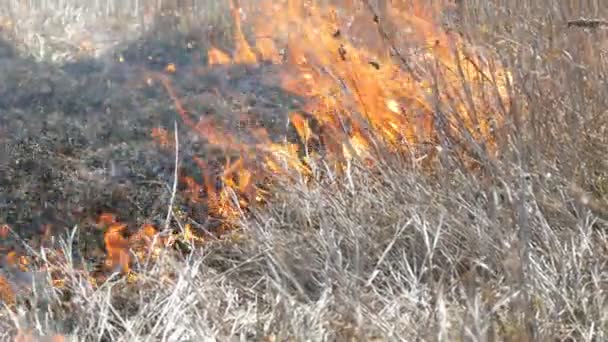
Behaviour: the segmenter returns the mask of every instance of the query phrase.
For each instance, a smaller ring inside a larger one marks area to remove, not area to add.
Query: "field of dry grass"
[[[46,250],[38,257],[54,273],[12,271],[6,278],[18,287],[16,304],[0,308],[0,339],[12,340],[21,331],[24,340],[53,340],[98,341],[308,340],[313,341],[602,341],[608,339],[608,31],[601,26],[581,27],[567,23],[581,18],[608,20],[608,9],[601,1],[463,0],[446,21],[469,42],[488,51],[489,64],[509,70],[512,76],[507,88],[509,104],[501,103],[495,87],[483,94],[496,103],[505,124],[493,134],[499,153],[493,154],[471,138],[457,139],[447,133],[438,142],[436,159],[429,164],[391,153],[386,145],[375,150],[376,168],[354,160],[341,176],[320,161],[309,180],[277,179],[268,202],[239,218],[235,236],[180,250],[167,250],[151,261],[138,266],[137,276],[116,276],[101,284],[91,284],[89,271],[73,259],[78,226],[56,238],[59,250]],[[41,37],[38,30],[53,22],[91,24],[69,1],[46,1],[54,16],[38,26],[12,18],[16,42],[40,60],[62,61],[75,53],[61,46],[45,50],[40,44],[54,33]],[[229,26],[225,9],[209,2],[196,5],[208,17],[195,21],[218,20],[214,27]],[[432,106],[437,116],[452,114],[451,100],[431,93]],[[464,144],[476,167],[465,166],[454,144]],[[56,35],[72,46],[76,39],[63,32]],[[442,75],[434,75],[434,90],[441,91]],[[137,1],[120,3],[142,12]],[[61,279],[61,286],[47,286],[50,279]],[[469,80],[462,76],[462,89],[467,89]],[[91,42],[90,34],[80,39]]]

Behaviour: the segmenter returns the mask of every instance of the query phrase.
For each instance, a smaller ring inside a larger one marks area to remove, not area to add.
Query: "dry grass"
[[[271,203],[242,222],[240,239],[211,243],[185,256],[167,253],[158,262],[145,265],[134,286],[125,279],[115,279],[96,289],[89,284],[85,273],[72,263],[59,265],[66,278],[62,291],[43,286],[23,298],[15,310],[0,310],[0,329],[8,339],[19,329],[33,331],[36,335],[64,334],[78,340],[132,341],[137,340],[193,341],[239,337],[245,340],[345,340],[530,341],[599,341],[608,339],[608,273],[606,256],[608,252],[608,168],[605,160],[608,151],[607,36],[604,31],[567,28],[567,20],[583,16],[608,18],[608,13],[595,1],[579,8],[556,1],[542,4],[537,1],[467,1],[460,24],[468,35],[499,52],[502,61],[513,73],[512,108],[503,114],[512,120],[498,136],[502,150],[500,159],[492,159],[479,152],[477,156],[483,166],[483,175],[459,168],[455,158],[445,153],[432,176],[400,158],[386,157],[381,168],[372,170],[353,165],[343,183],[326,176],[313,184],[280,184]],[[72,255],[70,237],[65,239],[65,255]],[[436,103],[437,108],[450,108],[447,104]]]
[[[159,23],[158,17],[178,13],[181,19],[178,27],[167,27],[167,29],[190,30],[196,29],[200,31],[209,29],[221,31],[225,30],[229,22],[227,11],[227,2],[207,0],[195,0],[188,6],[177,8],[168,1],[125,1],[105,0],[88,2],[63,0],[27,1],[11,1],[0,3],[0,31],[9,32],[17,47],[39,61],[58,63],[70,62],[86,57],[100,57],[125,41],[137,39],[154,25]]]

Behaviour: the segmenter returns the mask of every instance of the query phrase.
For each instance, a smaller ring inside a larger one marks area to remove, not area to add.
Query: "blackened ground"
[[[196,169],[190,161],[192,154],[212,161],[220,152],[200,140],[179,119],[172,101],[158,81],[152,84],[146,81],[144,70],[162,71],[166,63],[176,63],[177,72],[170,75],[177,92],[194,115],[211,116],[236,135],[247,133],[247,127],[240,127],[237,118],[245,116],[250,125],[261,125],[278,135],[285,130],[287,113],[300,105],[301,101],[279,89],[277,65],[206,67],[205,40],[177,34],[162,41],[154,35],[121,45],[101,58],[81,60],[62,65],[39,63],[19,55],[8,41],[0,41],[0,184],[0,223],[7,223],[26,239],[40,234],[45,224],[52,224],[56,235],[77,225],[86,227],[101,211],[110,211],[134,227],[144,222],[157,223],[166,215],[173,175],[174,151],[160,149],[151,136],[152,128],[163,127],[172,133],[174,120],[180,125],[180,156],[186,173],[196,174]]]

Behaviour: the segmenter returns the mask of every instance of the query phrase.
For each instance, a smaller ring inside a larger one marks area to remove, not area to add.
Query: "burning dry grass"
[[[597,225],[601,223],[589,216],[578,218],[569,213],[544,215],[549,212],[540,198],[563,188],[544,187],[534,194],[516,188],[520,181],[516,176],[503,179],[507,187],[481,187],[473,175],[452,175],[452,184],[443,186],[397,162],[384,166],[383,173],[370,173],[366,166],[355,166],[349,172],[350,184],[321,183],[314,186],[290,183],[269,206],[243,225],[245,237],[239,240],[211,242],[185,256],[168,251],[155,262],[147,264],[136,277],[110,280],[98,287],[92,286],[86,273],[68,261],[59,265],[64,282],[61,288],[42,287],[25,305],[43,308],[35,312],[23,306],[4,323],[9,332],[13,324],[45,333],[68,332],[81,338],[102,336],[108,340],[128,340],[150,338],[165,340],[191,340],[213,337],[220,340],[236,335],[251,339],[305,336],[314,340],[357,339],[426,340],[474,337],[522,340],[528,335],[526,313],[531,309],[535,317],[531,324],[538,338],[599,336],[604,333],[605,315],[603,288],[606,275],[603,268],[606,238]],[[532,208],[528,223],[531,243],[526,262],[521,262],[514,212],[518,211],[520,198],[527,195]],[[549,205],[568,206],[567,199]],[[491,198],[500,198],[503,193],[506,199],[495,204]],[[64,255],[71,255],[69,238]],[[538,186],[538,180],[530,179],[531,185]]]
[[[490,44],[475,54],[462,36],[445,33],[426,11],[390,12],[404,33],[387,35],[383,12],[376,21],[369,11],[366,24],[382,41],[380,50],[350,39],[339,10],[322,12],[314,7],[265,8],[274,19],[256,24],[263,38],[281,26],[290,27],[291,36],[250,42],[236,2],[232,2],[234,53],[210,48],[209,61],[213,64],[246,64],[253,68],[268,62],[284,66],[280,86],[309,100],[304,111],[290,115],[296,141],[273,141],[273,133],[253,128],[248,144],[215,123],[190,111],[167,75],[149,74],[166,88],[185,127],[239,159],[225,161],[218,188],[207,173],[198,181],[191,175],[181,175],[190,205],[207,205],[211,214],[230,224],[231,239],[216,240],[196,234],[173,211],[174,223],[182,229],[178,237],[159,234],[156,227],[146,226],[129,238],[122,234],[125,226],[109,213],[98,222],[106,227],[106,267],[127,274],[103,279],[79,259],[72,234],[61,240],[61,248],[43,246],[34,261],[42,266],[38,273],[12,259],[4,286],[11,297],[0,326],[8,338],[19,330],[43,335],[60,333],[86,340],[196,340],[240,336],[245,339],[372,340],[604,340],[608,330],[606,299],[607,197],[606,184],[606,50],[593,42],[605,39],[605,33],[550,30],[538,23],[560,26],[554,21],[560,9],[512,8],[510,17],[492,3],[462,10],[467,33]],[[161,147],[179,150],[170,132],[159,128],[151,133]],[[210,170],[205,160],[194,158],[201,171]],[[482,7],[486,16],[467,17]],[[528,20],[515,20],[519,9]],[[284,54],[275,46],[288,43]]]
[[[414,13],[396,10],[383,14],[382,22],[400,23],[407,34],[399,39],[387,37],[374,9],[363,9],[368,15],[358,24],[377,33],[356,46],[355,39],[346,31],[353,16],[365,16],[356,10],[340,16],[338,7],[319,7],[306,2],[261,3],[267,11],[261,19],[250,23],[256,42],[251,45],[245,37],[240,5],[237,1],[229,1],[234,23],[233,32],[234,50],[231,56],[211,46],[208,57],[211,67],[218,64],[237,64],[255,67],[264,63],[278,64],[281,88],[304,99],[306,103],[303,110],[290,113],[290,124],[296,133],[295,141],[277,142],[272,139],[274,133],[263,127],[248,127],[249,140],[218,125],[212,119],[189,112],[167,76],[152,74],[149,79],[159,79],[174,102],[181,121],[213,146],[239,156],[235,164],[228,160],[220,178],[222,188],[215,191],[214,181],[207,173],[203,185],[193,183],[193,187],[206,189],[211,211],[222,211],[221,216],[228,220],[240,216],[240,212],[228,209],[233,201],[246,208],[252,200],[264,200],[259,191],[260,182],[280,176],[309,177],[313,171],[310,167],[320,160],[330,165],[330,170],[342,174],[354,158],[364,160],[371,165],[375,164],[382,146],[391,154],[416,154],[422,144],[437,145],[439,136],[450,139],[455,152],[471,167],[475,162],[470,159],[481,152],[493,158],[497,152],[495,132],[502,129],[504,116],[510,107],[507,85],[511,80],[508,72],[469,48],[459,35],[447,35],[433,17],[442,15],[440,11],[416,9]],[[366,42],[373,38],[383,40],[399,58],[389,56],[384,50],[374,51]],[[434,162],[433,149],[426,149],[421,158]],[[202,159],[196,158],[196,162],[205,174],[208,168]],[[271,34],[269,28],[289,30],[287,37],[282,33]],[[166,138],[154,131],[154,135],[164,146]],[[282,53],[277,46],[281,44],[286,46]],[[466,151],[466,144],[477,151]]]

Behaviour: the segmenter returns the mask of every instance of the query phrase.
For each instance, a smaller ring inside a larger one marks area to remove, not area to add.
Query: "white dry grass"
[[[25,1],[6,0],[0,3],[0,31],[7,32],[20,50],[39,61],[57,63],[72,62],[81,58],[92,57],[97,58],[109,52],[118,45],[126,41],[136,40],[152,27],[158,15],[179,13],[186,25],[191,27],[204,23],[204,26],[221,26],[226,20],[227,2],[207,0],[195,0],[186,8],[177,9],[170,1],[155,1],[133,0],[127,1],[105,0],[94,1],[60,0]]]

